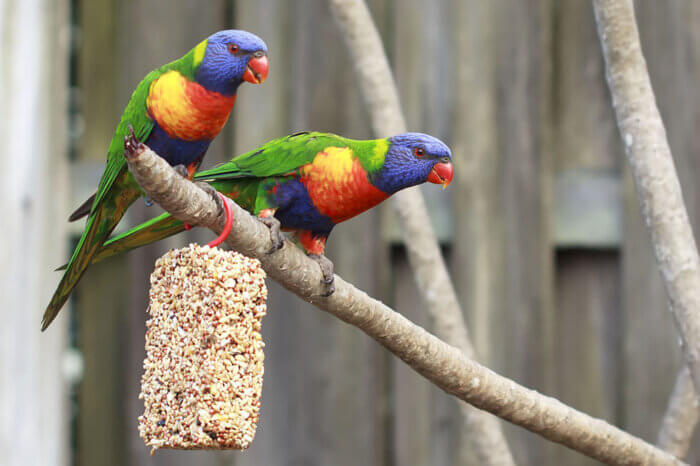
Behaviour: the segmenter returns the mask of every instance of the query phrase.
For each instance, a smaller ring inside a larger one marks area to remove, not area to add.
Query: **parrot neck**
[[[226,96],[234,96],[243,81],[242,77],[245,70],[245,65],[241,62],[241,67],[234,74],[225,74],[226,67],[217,66],[216,62],[201,62],[194,72],[193,77],[193,81],[202,86],[209,91],[217,93]]]
[[[215,92],[224,96],[235,96],[238,88],[242,84],[242,79],[224,80],[220,77],[205,73],[200,68],[200,72],[197,73],[194,82],[195,82],[211,92]]]
[[[398,148],[392,144],[389,149],[386,156],[383,161],[381,167],[373,171],[369,174],[369,178],[373,185],[389,195],[391,195],[403,189],[421,184],[425,182],[428,174],[423,172],[420,167],[415,164],[411,159],[413,156],[400,148]]]

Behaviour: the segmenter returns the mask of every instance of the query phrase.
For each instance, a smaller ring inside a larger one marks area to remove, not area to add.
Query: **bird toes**
[[[187,168],[184,164],[180,164],[173,166],[173,169],[180,175],[184,178],[190,179],[189,178],[189,172]]]
[[[136,136],[132,125],[129,123],[129,130],[128,134],[124,138],[124,156],[128,159],[132,159],[138,155],[143,149],[143,143],[138,140]]]
[[[323,276],[321,282],[323,289],[321,296],[323,297],[327,297],[331,295],[335,292],[334,275],[334,264],[325,256],[321,254],[310,254],[309,257],[319,264]]]
[[[284,244],[284,239],[281,232],[281,224],[279,220],[272,215],[268,216],[258,218],[260,222],[268,227],[270,231],[270,238],[272,243],[272,247],[268,253],[271,254],[282,248]]]
[[[201,189],[211,196],[217,204],[218,207],[223,211],[224,209],[223,202],[219,196],[217,190],[207,183],[202,181],[196,181],[195,184]]]

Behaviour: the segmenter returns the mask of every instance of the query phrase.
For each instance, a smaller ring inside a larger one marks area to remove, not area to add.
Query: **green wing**
[[[312,162],[317,153],[330,146],[355,148],[367,142],[347,139],[330,133],[308,132],[295,134],[274,140],[254,150],[236,157],[230,161],[212,169],[196,173],[194,179],[199,180],[216,180],[242,178],[261,178],[284,175],[291,172],[308,163]]]
[[[154,123],[147,114],[146,102],[151,84],[160,74],[160,69],[150,73],[141,82],[133,93],[118,125],[109,147],[106,166],[98,187],[92,207],[91,213],[99,206],[117,179],[126,169],[126,162],[123,156],[124,150],[124,139],[129,132],[129,125],[133,126],[136,137],[141,141],[146,140],[154,127]]]
[[[383,161],[387,145],[385,140],[360,141],[348,139],[330,133],[306,132],[291,135],[271,141],[263,146],[235,158],[230,161],[215,168],[195,174],[194,180],[208,180],[216,190],[224,194],[253,214],[257,209],[258,201],[259,185],[264,178],[282,176],[293,171],[306,164],[312,162],[317,153],[329,147],[349,147],[360,158],[364,166],[371,167]],[[96,262],[154,242],[178,233],[184,229],[183,224],[166,213],[157,217],[107,241],[92,261]]]
[[[142,80],[134,91],[118,125],[113,138],[108,149],[107,164],[96,193],[91,212],[99,205],[116,180],[126,169],[126,163],[123,156],[124,137],[129,134],[129,124],[133,127],[137,139],[143,142],[147,139],[154,128],[155,124],[148,115],[147,102],[151,84],[163,74],[174,69],[189,79],[193,79],[195,71],[199,64],[194,62],[195,49],[206,43],[206,40],[179,59],[170,62],[151,72]]]

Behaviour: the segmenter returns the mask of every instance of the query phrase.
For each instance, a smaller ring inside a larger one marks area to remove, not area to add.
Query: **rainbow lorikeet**
[[[453,175],[450,149],[438,139],[421,133],[407,133],[384,139],[362,141],[347,139],[333,134],[304,132],[274,140],[213,169],[197,173],[194,179],[208,181],[213,188],[229,197],[242,207],[265,220],[272,227],[273,241],[280,247],[279,227],[286,231],[292,231],[305,251],[320,264],[329,295],[333,290],[333,267],[331,262],[323,256],[326,240],[336,224],[349,219],[375,206],[399,190],[426,182],[441,184],[445,187],[451,182]],[[165,213],[108,241],[94,257],[95,262],[176,234],[184,229],[182,222]]]
[[[64,274],[43,316],[42,331],[52,322],[96,253],[121,219],[127,209],[143,193],[128,171],[124,156],[124,139],[131,127],[139,141],[144,142],[172,165],[187,171],[190,179],[200,165],[211,142],[225,125],[234,104],[238,87],[244,81],[258,84],[264,81],[268,73],[267,45],[254,34],[237,30],[224,30],[211,35],[182,57],[151,72],[140,82],[127,105],[108,149],[107,163],[96,193],[70,216],[71,221],[88,215],[86,226]]]

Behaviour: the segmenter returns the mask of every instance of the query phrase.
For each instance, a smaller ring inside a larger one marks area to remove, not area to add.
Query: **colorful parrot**
[[[237,30],[224,30],[211,35],[181,58],[161,67],[147,75],[134,91],[108,148],[107,163],[96,193],[75,211],[68,220],[73,221],[88,215],[86,226],[64,274],[43,316],[42,331],[53,321],[96,253],[121,219],[127,209],[142,193],[127,168],[124,156],[124,139],[131,126],[139,140],[145,143],[171,164],[191,178],[201,163],[210,143],[226,123],[235,101],[237,88],[244,80],[259,85],[268,75],[267,45],[254,34]]]
[[[304,132],[274,140],[257,149],[235,158],[219,167],[195,174],[194,179],[208,181],[213,188],[227,196],[270,226],[274,244],[279,248],[282,244],[278,229],[293,232],[298,242],[321,267],[327,294],[333,293],[333,264],[323,255],[326,241],[334,226],[375,206],[399,190],[426,182],[447,186],[454,176],[450,149],[438,139],[421,133],[407,133],[384,139],[362,141],[347,139],[333,134]],[[108,241],[94,257],[95,262],[165,238],[185,230],[182,222],[165,213]]]

